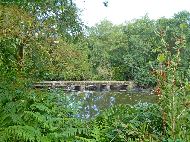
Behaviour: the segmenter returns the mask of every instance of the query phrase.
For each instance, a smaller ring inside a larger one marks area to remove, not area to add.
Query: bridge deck
[[[85,90],[103,90],[101,89],[108,90],[119,90],[117,89],[124,90],[128,90],[128,89],[133,87],[134,85],[135,84],[131,81],[41,81],[43,82],[38,82],[34,84],[34,87],[37,88],[42,88],[46,87],[55,88],[64,88],[66,90],[80,90],[78,91]]]
[[[113,84],[127,84],[133,81],[43,81],[38,83],[45,83],[43,84],[50,83],[60,83],[65,84],[66,83],[81,84],[86,84],[91,83],[100,84],[104,83],[102,84],[106,83]]]

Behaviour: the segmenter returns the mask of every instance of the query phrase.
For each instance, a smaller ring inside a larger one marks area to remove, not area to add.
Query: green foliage
[[[187,48],[182,49],[181,54],[181,60],[183,60],[181,66],[183,68],[182,70],[189,79],[189,34],[189,18],[190,14],[186,11],[182,11],[181,13],[175,14],[173,18],[161,18],[155,21],[150,19],[146,16],[140,19],[135,20],[122,25],[114,25],[108,21],[103,21],[99,24],[92,28],[88,29],[88,36],[90,59],[90,63],[92,64],[93,74],[95,74],[95,79],[122,80],[134,80],[139,86],[146,87],[155,86],[157,83],[153,70],[155,68],[160,65],[157,58],[164,63],[165,58],[163,52],[166,48],[171,51],[172,54],[176,53],[173,48],[176,44],[180,44],[185,39],[179,35],[183,33],[186,38],[186,42]],[[165,36],[165,39],[160,38],[160,36]],[[165,43],[165,47],[161,46]]]
[[[49,93],[32,89],[32,84],[37,78],[40,79],[45,78],[44,74],[57,71],[56,73],[60,73],[59,64],[54,62],[59,60],[57,59],[53,58],[50,51],[55,47],[53,54],[57,53],[60,60],[64,59],[64,62],[75,65],[75,61],[81,61],[80,65],[82,65],[80,72],[88,70],[88,66],[84,68],[83,60],[78,60],[87,57],[82,53],[77,53],[82,50],[74,48],[75,47],[79,48],[81,45],[73,44],[69,44],[65,41],[57,45],[53,44],[57,40],[51,35],[49,35],[47,31],[52,26],[50,21],[43,25],[40,25],[42,19],[38,19],[40,14],[43,14],[43,11],[39,11],[34,8],[43,8],[44,3],[39,4],[36,0],[36,3],[29,3],[29,7],[33,4],[34,11],[27,12],[27,6],[25,7],[20,3],[5,3],[0,6],[0,28],[0,79],[1,77],[0,86],[0,141],[9,141],[20,142],[29,141],[38,142],[45,141],[43,142],[54,141],[72,141],[76,139],[75,137],[87,132],[85,126],[80,119],[75,118],[74,112],[66,103],[65,97],[51,92]],[[79,72],[75,73],[76,70],[73,69],[74,75],[69,78],[73,78],[77,76],[75,74],[79,75]],[[60,54],[68,48],[63,59]],[[44,12],[47,12],[48,7],[44,7]],[[72,53],[70,57],[66,58],[70,53]],[[74,58],[78,58],[73,61],[69,61]],[[68,38],[65,34],[65,39],[69,39]],[[35,16],[35,10],[38,11]],[[54,22],[53,26],[57,25]],[[53,59],[52,63],[50,59]],[[71,67],[68,64],[67,67]],[[44,35],[45,31],[47,34]],[[43,20],[50,19],[48,18]]]
[[[24,80],[22,84],[18,78],[17,79],[14,83],[9,82],[5,83],[1,83],[0,94],[0,109],[1,107],[0,116],[0,141],[33,141],[31,142],[41,141],[47,142],[48,141],[61,141],[65,140],[70,141],[75,140],[75,136],[85,133],[87,133],[87,129],[85,127],[84,123],[82,123],[80,119],[75,118],[74,111],[68,105],[64,95],[61,95],[50,92],[44,91],[31,90],[27,88]]]
[[[88,40],[90,56],[89,62],[92,64],[92,70],[94,75],[95,75],[94,79],[103,80],[113,80],[111,79],[120,80],[118,79],[124,80],[124,74],[125,70],[119,66],[124,63],[122,55],[123,56],[125,53],[125,48],[127,44],[126,40],[123,36],[124,32],[123,31],[122,26],[116,26],[114,25],[110,22],[105,20],[95,26],[88,29],[88,36],[89,34]],[[118,75],[117,71],[119,70],[121,74]]]
[[[16,6],[26,11],[31,14],[34,18],[35,23],[31,22],[30,23],[30,24],[33,28],[34,31],[40,33],[46,33],[45,36],[50,38],[54,38],[58,35],[68,41],[75,41],[79,39],[82,34],[82,26],[81,28],[82,23],[78,15],[78,9],[75,4],[71,1],[73,0],[54,0],[48,1],[50,0],[41,1],[15,0],[4,0],[0,2],[0,5],[13,7]],[[23,15],[21,14],[20,14],[18,15]]]
[[[145,103],[140,103],[134,106],[126,105],[124,105],[116,106],[103,112],[103,113],[94,119],[90,121],[91,135],[91,141],[103,142],[118,141],[118,142],[125,141],[159,141],[162,131],[162,120],[160,110],[158,106],[156,105],[149,104]]]
[[[4,64],[6,67],[14,65],[17,69],[21,70],[29,76],[33,78],[48,80],[86,80],[91,77],[90,66],[88,59],[88,51],[87,46],[84,39],[80,38],[79,34],[81,31],[75,31],[71,25],[76,26],[80,27],[80,23],[77,18],[72,16],[76,21],[72,19],[61,22],[60,16],[65,18],[71,14],[76,14],[77,10],[75,9],[75,5],[65,1],[60,1],[60,4],[64,4],[65,9],[68,6],[71,13],[70,14],[68,10],[56,15],[58,9],[58,12],[61,5],[57,6],[57,4],[51,2],[47,4],[49,5],[44,5],[45,3],[34,2],[28,3],[28,6],[21,4],[11,3],[7,3],[3,5],[0,5],[0,14],[1,20],[0,25],[1,29],[0,44],[1,48],[0,57],[0,64]],[[69,27],[65,25],[67,21],[70,25]],[[48,15],[51,11],[54,16]],[[69,32],[69,34],[62,30]],[[77,32],[77,36],[75,33],[73,32]],[[69,43],[72,41],[74,43]]]
[[[171,48],[170,48],[165,47],[168,45],[167,40],[167,31],[165,35],[160,35],[160,38],[164,41],[163,44],[163,50],[161,55],[162,55],[162,59],[160,58],[161,56],[159,56],[158,61],[160,62],[160,66],[157,70],[158,72],[157,77],[158,81],[158,85],[160,89],[160,91],[158,95],[160,96],[160,105],[162,109],[163,125],[164,130],[163,133],[165,134],[165,138],[171,141],[189,141],[190,137],[190,134],[188,130],[190,125],[189,117],[190,113],[189,102],[189,88],[188,90],[189,83],[186,72],[183,72],[184,66],[183,61],[185,61],[180,58],[182,57],[184,53],[182,52],[184,48],[188,48],[187,43],[186,36],[182,29],[175,33],[174,32],[176,38],[175,39],[174,43],[175,45],[171,51]]]

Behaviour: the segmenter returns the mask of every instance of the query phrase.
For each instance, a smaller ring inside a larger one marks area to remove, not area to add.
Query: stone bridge
[[[61,88],[66,91],[83,91],[87,90],[92,91],[104,91],[102,90],[109,91],[127,91],[133,89],[135,85],[132,81],[41,81],[43,82],[38,82],[34,84],[34,88]]]

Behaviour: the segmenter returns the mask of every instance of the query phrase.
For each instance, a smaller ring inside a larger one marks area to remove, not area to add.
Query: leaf
[[[159,54],[157,58],[157,60],[161,63],[165,61],[166,59],[165,55],[162,53],[163,54]]]
[[[188,25],[185,23],[181,23],[180,26],[181,30],[182,28],[183,30],[188,28]]]

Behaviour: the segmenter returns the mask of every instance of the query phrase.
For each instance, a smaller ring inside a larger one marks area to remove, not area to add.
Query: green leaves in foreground
[[[61,96],[57,94],[51,92],[36,90],[26,89],[28,88],[24,85],[22,89],[22,84],[15,89],[12,86],[11,82],[8,87],[0,88],[0,141],[14,141],[14,142],[18,141],[25,142],[29,141],[34,142],[50,142],[54,141],[55,142],[67,140],[68,141],[76,140],[75,136],[82,134],[85,132],[87,133],[87,129],[85,128],[84,121],[82,124],[81,120],[74,117],[74,110],[69,109],[66,103],[65,99],[64,94]],[[14,85],[17,85],[16,81]]]
[[[159,136],[161,136],[162,130],[162,123],[161,114],[158,106],[156,105],[144,103],[140,103],[134,106],[126,105],[124,105],[116,106],[104,112],[96,118],[95,119],[91,121],[91,134],[93,138],[94,141],[101,142],[108,142],[112,141],[116,142],[129,141],[147,141],[149,140],[154,141],[158,141],[160,140]]]

